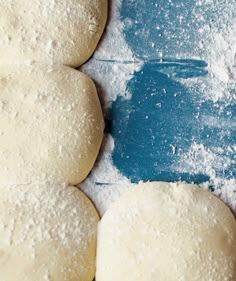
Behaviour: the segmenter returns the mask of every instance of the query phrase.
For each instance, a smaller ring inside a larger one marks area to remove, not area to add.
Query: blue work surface
[[[124,0],[121,9],[121,18],[125,25],[124,35],[127,42],[136,57],[143,62],[143,66],[128,83],[127,92],[131,93],[131,100],[120,97],[114,102],[110,111],[110,131],[115,141],[115,148],[112,156],[114,164],[122,174],[131,179],[131,182],[160,180],[165,181],[176,181],[180,180],[199,184],[208,181],[211,175],[207,173],[200,173],[193,168],[185,172],[173,170],[173,166],[178,165],[179,155],[186,154],[193,143],[201,144],[220,156],[227,152],[227,157],[231,159],[230,164],[214,167],[216,177],[228,179],[236,177],[235,150],[227,148],[236,146],[236,132],[234,127],[226,126],[227,121],[235,122],[236,103],[223,100],[216,102],[202,98],[202,93],[196,94],[197,90],[186,87],[182,80],[208,76],[208,62],[203,59],[193,59],[202,57],[202,52],[198,47],[198,39],[193,32],[200,27],[198,21],[193,21],[190,15],[196,1],[190,0],[177,0],[173,1],[161,0]],[[204,122],[206,116],[217,121],[218,125],[210,126]],[[210,11],[205,11],[205,15],[211,20]]]

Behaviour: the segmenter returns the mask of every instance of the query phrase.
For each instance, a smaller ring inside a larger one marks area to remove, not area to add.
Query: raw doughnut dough
[[[101,36],[105,26],[107,14],[107,0],[36,0],[32,1],[28,0],[0,0],[0,64],[21,62],[27,60],[31,60],[48,63],[49,62],[59,63],[76,67],[80,65],[88,59],[94,51]]]
[[[0,194],[0,281],[92,281],[95,274],[95,267],[96,245],[97,225],[99,218],[97,213],[93,205],[85,195],[75,187],[67,187],[42,184],[38,185],[28,185],[12,187],[1,185]]]
[[[98,234],[97,266],[96,281],[191,281],[236,281],[236,226],[235,219],[226,205],[210,193],[192,185],[173,183],[153,183],[139,184],[140,185],[129,190],[106,212],[99,225]]]
[[[94,84],[89,77],[78,71],[65,66],[50,66],[34,64],[30,66],[5,66],[0,69],[0,165],[0,183],[29,183],[32,179],[46,179],[55,182],[63,181],[74,185],[84,180],[92,168],[96,158],[102,141],[104,124],[101,107]]]

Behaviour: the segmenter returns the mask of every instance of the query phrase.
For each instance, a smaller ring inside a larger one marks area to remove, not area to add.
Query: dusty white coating
[[[107,135],[104,139],[102,148],[101,149],[102,152],[99,156],[95,165],[88,178],[82,183],[80,185],[81,188],[95,204],[100,214],[103,215],[105,211],[109,208],[110,204],[119,198],[120,194],[131,186],[131,183],[129,179],[122,175],[116,167],[114,167],[112,160],[112,152],[114,148],[114,141],[111,135]]]
[[[89,75],[93,80],[97,82],[97,87],[98,85],[103,96],[104,102],[104,107],[107,108],[111,106],[111,102],[115,101],[118,96],[124,96],[127,98],[131,98],[127,94],[126,89],[127,83],[133,76],[134,72],[139,70],[142,64],[143,63],[134,56],[123,35],[124,23],[120,19],[120,15],[119,11],[121,4],[121,0],[111,0],[110,3],[109,20],[106,29],[106,31],[93,57],[82,67],[82,71]]]
[[[123,33],[124,24],[120,20],[120,15],[119,11],[121,4],[121,0],[111,0],[110,3],[109,19],[103,39],[100,43],[93,57],[86,64],[81,67],[82,71],[92,77],[95,82],[101,95],[101,97],[105,111],[109,109],[113,101],[117,99],[118,95],[128,99],[132,97],[126,93],[127,82],[133,77],[134,72],[139,70],[142,65],[142,62],[138,60],[132,52],[124,38]],[[130,186],[130,180],[123,176],[113,164],[111,158],[114,147],[114,141],[111,135],[108,134],[104,140],[103,147],[94,169],[86,180],[81,185],[82,190],[93,200],[100,214],[103,214],[113,201],[115,201],[120,195],[122,191]],[[102,183],[99,185],[95,184],[97,183]]]
[[[200,99],[203,103],[206,101],[213,101],[216,105],[219,101],[219,112],[223,111],[230,105],[234,105],[236,98],[235,68],[236,62],[236,13],[234,1],[222,0],[200,0],[196,2],[196,6],[192,13],[193,19],[199,23],[199,28],[196,33],[199,42],[198,47],[201,52],[201,58],[207,61],[209,73],[207,77],[184,80],[180,80],[186,86],[196,95],[195,98]],[[203,186],[213,186],[216,194],[220,196],[233,210],[236,214],[235,194],[236,194],[236,179],[226,179],[217,175],[217,170],[226,170],[235,165],[235,161],[231,155],[236,150],[236,146],[231,139],[231,144],[223,147],[221,143],[217,146],[209,148],[202,143],[192,143],[188,151],[181,154],[179,163],[174,164],[172,168],[178,172],[186,172],[205,173],[210,176],[210,180]],[[236,126],[233,111],[228,110],[227,115],[224,119],[209,115],[203,116],[201,121],[203,125],[212,128],[234,130]],[[207,18],[207,13],[211,15],[211,21]]]
[[[199,79],[198,84],[203,93],[205,98],[215,101],[231,102],[236,100],[235,91],[236,85],[235,81],[236,47],[236,19],[235,2],[226,0],[198,0],[196,3],[196,7],[192,13],[193,19],[199,23],[199,28],[197,31],[196,36],[199,41],[198,47],[201,52],[201,57],[205,59],[208,64],[209,76],[205,79]]]
[[[0,64],[5,63],[12,63],[29,61],[36,61],[48,63],[50,62],[68,65],[76,67],[85,62],[93,53],[104,29],[107,16],[107,0],[64,0],[60,1],[54,0],[41,0],[31,1],[25,0],[21,1],[13,0],[1,0],[0,3]]]
[[[34,184],[11,186],[1,185],[0,190],[1,193],[0,202],[0,280],[5,281],[21,280],[22,281],[92,281],[95,273],[95,258],[97,227],[99,219],[97,212],[87,197],[75,187],[66,187],[62,185],[55,185],[47,183]]]
[[[104,124],[103,117],[100,104],[94,84],[88,76],[78,71],[65,66],[50,66],[33,64],[28,66],[18,65],[11,66],[5,65],[0,71],[0,164],[1,168],[0,179],[1,183],[30,183],[37,180],[47,180],[77,184],[83,180],[91,170],[96,158],[102,141]]]
[[[199,0],[194,2],[194,9],[188,12],[194,25],[190,27],[186,27],[185,31],[190,33],[194,44],[192,49],[189,49],[187,53],[177,53],[176,58],[193,58],[205,60],[208,64],[209,76],[187,79],[180,79],[180,82],[189,89],[193,93],[193,97],[202,102],[208,101],[221,102],[222,110],[230,104],[235,102],[235,81],[236,19],[235,1],[223,0]],[[132,77],[135,71],[141,67],[143,62],[137,60],[125,40],[123,33],[124,25],[133,23],[121,22],[119,12],[121,0],[111,0],[111,8],[110,19],[108,23],[107,31],[93,59],[83,66],[83,70],[91,76],[97,83],[103,95],[104,103],[106,108],[110,107],[112,102],[119,96],[126,97],[127,93],[126,88],[128,82]],[[210,181],[204,184],[204,187],[215,186],[217,194],[231,206],[236,213],[235,195],[236,191],[236,180],[226,180],[216,175],[217,171],[229,167],[234,164],[231,153],[235,150],[234,146],[227,146],[219,153],[222,148],[221,144],[212,149],[207,147],[201,143],[192,143],[187,152],[179,153],[179,161],[176,161],[171,168],[173,171],[191,173],[194,171],[197,173],[209,173],[210,177]],[[122,190],[129,180],[121,175],[117,169],[112,163],[111,157],[112,153],[112,149],[108,151],[105,149],[98,162],[99,169],[95,169],[86,182],[84,190],[92,197],[101,213],[103,213],[113,201],[119,197]],[[216,118],[209,118],[212,116],[204,116],[203,124],[209,127],[218,128],[222,127],[232,129],[235,127],[235,122],[229,118],[220,121]],[[100,182],[114,182],[110,186],[104,185],[95,186],[94,179],[99,179]],[[158,41],[152,47],[158,52]],[[185,45],[184,36],[183,39],[179,44]],[[170,1],[173,5],[175,5],[174,1]],[[112,62],[103,61],[107,59]],[[195,30],[195,26],[199,27]]]
[[[178,183],[154,183],[139,184],[123,193],[120,199],[109,208],[99,224],[98,233],[97,268],[96,281],[151,281],[155,280],[170,281],[210,281],[234,281],[236,277],[236,255],[234,250],[236,246],[236,225],[234,217],[227,206],[212,194],[195,186]]]

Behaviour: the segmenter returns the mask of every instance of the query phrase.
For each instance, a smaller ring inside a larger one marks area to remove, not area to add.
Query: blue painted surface
[[[193,53],[194,46],[197,46],[198,40],[195,35],[195,31],[199,28],[199,22],[193,19],[191,13],[196,7],[196,0],[145,0],[123,0],[121,10],[121,18],[124,23],[124,35],[127,42],[137,57],[143,59],[155,59],[159,57],[161,52],[166,57],[171,57],[175,58],[177,54],[182,53],[183,55],[191,50],[191,54],[195,56],[199,55],[200,51],[196,49],[195,53]],[[207,15],[210,11],[206,10],[203,12]],[[156,48],[152,48],[154,43]]]
[[[124,0],[121,11],[122,19],[125,23],[125,37],[130,47],[137,57],[145,62],[143,68],[135,74],[133,78],[128,84],[127,91],[132,94],[132,98],[128,100],[121,97],[113,104],[110,114],[111,126],[110,131],[115,140],[115,149],[113,155],[113,162],[120,171],[134,182],[141,180],[155,180],[172,181],[183,180],[189,182],[201,183],[209,180],[209,174],[200,174],[193,170],[186,173],[174,172],[172,167],[178,163],[180,154],[187,152],[193,142],[201,143],[210,148],[220,147],[224,150],[226,146],[235,144],[236,138],[236,132],[233,128],[224,125],[226,120],[236,121],[234,114],[228,115],[228,112],[236,113],[236,104],[227,105],[223,103],[215,103],[203,100],[180,82],[178,78],[188,79],[207,76],[207,62],[193,59],[176,59],[180,51],[187,54],[189,49],[193,48],[193,55],[200,55],[200,51],[195,47],[196,39],[193,34],[198,24],[191,21],[189,10],[193,8],[193,0],[182,0],[168,1],[164,0],[154,1],[138,0],[134,1]],[[226,168],[222,165],[216,172],[216,176],[227,178],[236,177],[236,165],[232,164]],[[204,121],[206,116],[212,116],[219,122],[219,126],[210,126]],[[230,158],[236,160],[235,151],[227,152]],[[161,49],[161,55],[156,51]],[[154,43],[156,47],[152,48]]]

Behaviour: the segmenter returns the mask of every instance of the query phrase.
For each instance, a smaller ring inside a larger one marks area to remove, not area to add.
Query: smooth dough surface
[[[70,187],[56,186],[44,184],[32,185],[12,186],[5,186],[1,185],[0,190],[1,194],[0,201],[0,281],[92,281],[95,274],[95,267],[96,245],[97,225],[99,218],[97,213],[94,207],[87,197],[78,189],[74,187]]]
[[[107,0],[36,0],[32,1],[26,0],[0,0],[0,64],[5,63],[18,63],[29,60],[48,63],[49,62],[59,63],[76,67],[80,65],[88,59],[94,51],[101,36],[105,26],[107,15]]]
[[[99,225],[98,234],[97,266],[96,281],[191,281],[236,281],[236,225],[235,220],[228,207],[211,193],[192,185],[173,183],[160,183],[154,182],[139,185],[128,190],[104,215]]]
[[[0,71],[0,182],[13,184],[18,183],[28,183],[33,180],[50,180],[54,182],[65,182],[74,185],[84,180],[92,168],[96,158],[102,141],[104,125],[102,111],[94,83],[89,77],[78,71],[65,66],[49,66],[34,64],[30,66],[4,66]]]

